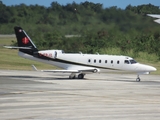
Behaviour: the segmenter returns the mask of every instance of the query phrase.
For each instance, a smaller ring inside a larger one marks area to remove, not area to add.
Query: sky
[[[79,3],[84,2],[86,1],[95,3],[99,3],[103,4],[104,9],[105,8],[109,7],[116,6],[119,8],[125,9],[127,5],[131,4],[132,6],[136,6],[144,4],[148,4],[150,3],[156,6],[160,6],[160,0],[57,0],[58,3],[62,5],[66,5],[68,3],[72,3],[74,1],[79,4]],[[34,4],[42,5],[46,7],[49,7],[52,2],[56,0],[0,0],[0,1],[4,2],[2,3],[8,6],[9,4],[9,6],[12,5],[18,5],[22,3],[26,4],[27,5],[36,5]]]

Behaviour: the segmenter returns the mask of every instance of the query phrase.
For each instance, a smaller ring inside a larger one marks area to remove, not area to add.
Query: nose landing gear
[[[142,81],[141,80],[139,76],[138,74],[136,80],[138,82]]]

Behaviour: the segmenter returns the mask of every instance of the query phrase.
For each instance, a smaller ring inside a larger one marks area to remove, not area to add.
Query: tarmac
[[[141,75],[141,82],[136,82],[136,75],[134,74],[87,74],[84,79],[68,79],[68,74],[46,73],[44,72],[28,71],[1,70],[0,71],[0,120],[118,120],[160,120],[160,75]]]

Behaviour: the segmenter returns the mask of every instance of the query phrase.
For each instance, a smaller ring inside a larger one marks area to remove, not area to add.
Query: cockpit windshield
[[[129,60],[131,64],[133,64],[138,63],[133,59],[131,60]]]
[[[133,64],[138,63],[133,59],[129,60],[125,60],[124,63],[127,64]]]

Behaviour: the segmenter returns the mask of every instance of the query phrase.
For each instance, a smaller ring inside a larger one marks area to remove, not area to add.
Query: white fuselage
[[[66,70],[81,70],[96,69],[98,73],[99,71],[104,72],[116,70],[140,73],[144,73],[144,74],[148,72],[156,71],[156,68],[155,68],[151,66],[138,63],[132,58],[127,56],[115,55],[108,55],[90,54],[72,53],[63,53],[62,50],[46,50],[42,51],[38,51],[39,54],[43,56],[46,56],[52,59],[42,59],[35,57],[32,56],[19,51],[19,55],[22,57],[29,59],[34,60],[45,63],[49,64],[62,68]]]

